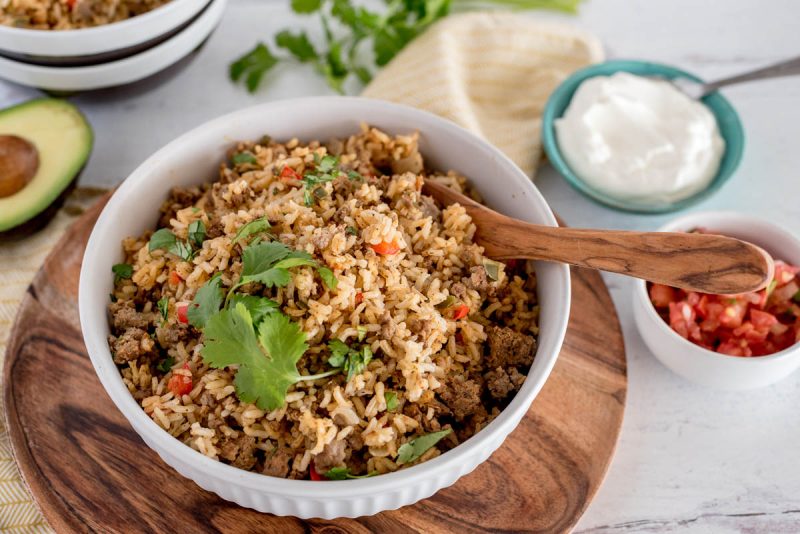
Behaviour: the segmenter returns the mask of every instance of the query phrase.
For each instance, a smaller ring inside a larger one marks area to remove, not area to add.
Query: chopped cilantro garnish
[[[374,476],[378,474],[378,472],[374,471],[364,475],[353,475],[348,467],[334,467],[327,471],[324,476],[330,480],[362,479]]]
[[[793,295],[792,300],[797,303],[800,303],[800,290],[797,291],[799,292],[797,292]]]
[[[397,407],[398,403],[397,394],[394,392],[389,391],[384,393],[384,396],[387,408],[386,407],[387,411],[394,411]]]
[[[232,242],[234,244],[243,239],[245,239],[253,235],[267,231],[271,226],[269,222],[264,216],[247,223],[239,228]]]
[[[163,373],[167,373],[173,366],[175,361],[173,357],[169,356],[159,362],[156,369]]]
[[[331,354],[328,360],[328,364],[335,368],[339,368],[346,373],[348,382],[356,375],[362,373],[372,358],[372,352],[369,346],[366,344],[359,348],[352,348],[345,343],[338,339],[332,339],[328,344]]]
[[[327,196],[327,192],[322,185],[335,179],[341,176],[347,176],[350,180],[363,179],[361,175],[354,171],[343,172],[339,168],[339,160],[336,156],[328,155],[320,158],[318,154],[314,154],[315,168],[304,175],[302,179],[304,186],[304,201],[306,206],[311,206],[314,202],[314,198],[323,198]]]
[[[133,269],[132,265],[125,263],[120,263],[112,266],[112,271],[114,275],[115,282],[118,282],[123,279],[130,279],[133,273]]]
[[[206,235],[206,229],[205,225],[202,220],[197,220],[189,224],[188,230],[188,235],[189,241],[193,246],[197,247],[201,247]]]
[[[268,298],[251,295],[236,294],[231,297],[230,306],[233,307],[238,303],[242,303],[248,310],[251,316],[254,325],[258,325],[265,316],[274,312],[278,311],[279,307],[278,303]]]
[[[230,300],[234,290],[243,285],[253,282],[259,282],[268,287],[282,287],[287,285],[291,279],[288,269],[300,266],[311,266],[315,268],[325,284],[330,289],[334,290],[337,285],[337,280],[331,270],[316,263],[307,252],[293,249],[279,242],[268,242],[253,244],[244,249],[242,256],[242,274],[238,283],[231,288],[226,300]]]
[[[412,462],[416,460],[443,438],[452,432],[450,428],[441,431],[417,437],[402,445],[398,450],[398,462],[404,464]]]
[[[231,160],[235,165],[244,164],[257,164],[257,159],[252,153],[245,151],[234,154],[231,158]]]
[[[168,318],[169,298],[167,297],[163,297],[157,301],[157,307],[161,315],[162,319],[162,325],[166,322]]]
[[[177,256],[186,261],[192,260],[193,254],[191,246],[186,241],[180,240],[175,236],[173,232],[165,228],[158,230],[152,235],[147,249],[151,252],[155,250],[160,249]]]
[[[355,227],[351,226],[347,226],[345,231],[346,231],[347,234],[355,236],[358,236],[358,231]]]
[[[215,275],[202,286],[198,290],[192,302],[187,311],[187,317],[190,324],[197,328],[202,329],[210,317],[219,311],[222,302],[222,298],[220,285],[221,281],[219,273]]]
[[[213,315],[205,325],[205,343],[201,353],[205,362],[217,369],[237,365],[234,383],[238,396],[244,402],[256,404],[260,409],[275,410],[283,405],[288,388],[293,384],[301,381],[314,380],[335,374],[338,370],[313,375],[301,376],[295,365],[307,349],[306,334],[284,314],[277,312],[265,316],[255,331],[250,313],[244,304],[240,302],[230,309],[225,309]]]

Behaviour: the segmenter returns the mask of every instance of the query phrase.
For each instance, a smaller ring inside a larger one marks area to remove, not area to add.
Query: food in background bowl
[[[766,289],[760,291],[735,295],[712,295],[686,291],[659,284],[647,284],[651,301],[661,317],[681,336],[704,348],[727,355],[745,357],[770,355],[781,351],[800,341],[800,268],[775,260],[775,276]]]
[[[162,207],[158,230],[123,242],[126,263],[114,265],[116,281],[112,298],[110,347],[126,386],[145,412],[168,433],[210,458],[271,476],[317,480],[354,478],[386,473],[436,457],[474,435],[500,414],[524,381],[536,351],[537,319],[536,278],[531,264],[505,265],[482,256],[483,248],[473,242],[475,227],[461,205],[442,208],[421,192],[423,177],[463,190],[467,180],[454,172],[440,173],[425,169],[416,134],[391,137],[376,129],[363,128],[360,134],[326,144],[271,141],[239,144],[213,184],[175,188]]]
[[[0,24],[21,28],[41,30],[65,30],[92,27],[122,21],[150,11],[169,2],[171,0],[5,0],[0,8]]]

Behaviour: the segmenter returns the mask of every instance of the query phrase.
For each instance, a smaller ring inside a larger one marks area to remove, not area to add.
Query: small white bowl
[[[121,239],[154,228],[159,208],[171,187],[193,185],[214,179],[227,150],[238,140],[257,139],[267,133],[277,139],[325,140],[357,133],[362,120],[391,133],[420,132],[420,149],[432,169],[455,169],[466,175],[484,196],[487,204],[510,216],[555,227],[556,218],[530,179],[504,154],[480,138],[449,121],[429,113],[385,101],[342,97],[320,97],[272,102],[234,112],[196,128],[167,145],[144,162],[118,188],[99,217],[87,245],[80,274],[79,303],[81,326],[86,347],[98,376],[109,396],[141,437],[168,464],[200,486],[238,504],[264,512],[308,518],[357,517],[400,507],[427,497],[473,470],[498,448],[523,417],[547,379],[559,353],[568,322],[570,303],[570,276],[566,264],[536,263],[537,293],[541,309],[537,355],[519,392],[496,419],[464,443],[432,460],[396,472],[362,480],[328,481],[287,480],[247,471],[208,458],[169,435],[147,415],[129,393],[110,354],[107,338],[109,331],[107,315],[108,295],[114,286],[110,267],[121,260]]]
[[[173,0],[163,6],[129,19],[96,27],[68,30],[36,30],[0,25],[0,55],[12,55],[18,58],[76,58],[86,56],[95,56],[129,48],[154,40],[189,21],[205,7],[209,0]]]
[[[224,12],[227,0],[212,0],[208,7],[188,26],[164,42],[137,54],[110,62],[87,66],[65,66],[59,67],[29,64],[0,57],[0,77],[20,84],[53,91],[83,91],[118,86],[138,81],[156,73],[172,65],[187,55],[205,40],[218,24]]]
[[[800,342],[775,354],[753,357],[738,357],[717,353],[703,348],[680,336],[660,317],[650,300],[645,281],[637,280],[633,293],[633,301],[635,321],[643,339],[655,356],[666,366],[676,373],[698,384],[726,390],[743,390],[765,386],[781,380],[800,367]],[[658,230],[672,232],[687,231],[700,227],[728,236],[751,242],[763,248],[775,258],[800,266],[800,241],[789,232],[764,220],[733,212],[698,212],[676,219]]]

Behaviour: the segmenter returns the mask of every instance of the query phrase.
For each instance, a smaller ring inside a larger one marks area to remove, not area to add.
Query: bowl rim
[[[656,311],[649,297],[646,280],[635,280],[635,286],[634,290],[636,297],[647,311],[647,316],[651,321],[659,324],[658,328],[663,332],[667,332],[684,348],[693,352],[691,359],[701,355],[709,361],[722,362],[731,362],[730,365],[768,365],[777,361],[783,361],[789,358],[800,356],[800,341],[778,352],[761,356],[745,357],[740,357],[728,355],[709,350],[684,338],[672,329]],[[657,231],[662,232],[670,232],[681,231],[688,226],[687,222],[699,219],[706,219],[724,220],[745,226],[750,225],[758,225],[768,231],[780,236],[784,241],[789,243],[800,253],[800,240],[791,233],[776,224],[759,217],[749,216],[734,211],[704,211],[687,214],[670,221],[660,227]],[[722,234],[731,237],[738,237],[727,233]]]
[[[124,85],[136,82],[163,71],[187,56],[213,34],[223,17],[228,0],[210,0],[197,18],[170,38],[147,49],[129,56],[98,64],[82,66],[53,66],[30,64],[0,56],[0,70],[3,78],[21,84],[46,90],[63,91],[88,91]]]
[[[516,427],[549,377],[558,357],[567,329],[571,299],[571,282],[569,268],[564,264],[554,266],[562,284],[561,290],[565,304],[564,313],[551,325],[556,352],[543,369],[541,376],[534,383],[527,379],[510,403],[494,420],[474,435],[454,448],[428,461],[394,472],[366,479],[334,481],[319,485],[317,481],[286,479],[243,470],[207,457],[170,435],[146,414],[124,385],[115,365],[109,365],[111,356],[102,332],[94,333],[89,310],[91,296],[87,288],[91,283],[88,257],[101,251],[101,229],[113,223],[114,211],[125,195],[135,187],[135,182],[148,178],[152,169],[171,157],[170,153],[189,143],[208,130],[220,129],[225,125],[283,106],[305,106],[315,104],[333,107],[350,105],[361,108],[363,114],[378,112],[376,108],[410,117],[411,121],[438,128],[445,135],[480,147],[508,169],[507,175],[511,185],[521,188],[544,209],[543,214],[547,224],[554,226],[558,224],[549,205],[531,180],[500,150],[473,133],[450,121],[428,112],[397,103],[362,97],[336,96],[318,96],[272,101],[234,111],[195,127],[162,147],[136,168],[116,190],[102,211],[89,238],[81,268],[79,290],[79,312],[84,341],[96,373],[108,395],[136,432],[146,436],[147,445],[161,456],[164,452],[182,464],[191,464],[202,470],[205,475],[228,481],[251,490],[277,492],[287,498],[303,497],[339,501],[346,501],[380,492],[399,491],[407,484],[426,476],[435,479],[458,470],[459,460],[469,452],[490,446],[496,435],[506,436]],[[346,495],[340,491],[346,487]]]
[[[707,187],[689,197],[673,202],[651,205],[617,199],[590,186],[569,167],[559,148],[555,132],[555,121],[563,115],[556,116],[555,105],[567,92],[573,93],[583,81],[593,77],[612,74],[605,69],[615,68],[614,72],[630,72],[633,67],[643,67],[654,68],[670,78],[683,77],[699,82],[705,82],[700,77],[674,66],[646,60],[616,59],[590,65],[576,71],[559,84],[547,100],[542,117],[542,137],[543,147],[552,166],[573,188],[588,197],[604,205],[623,212],[646,214],[668,213],[680,210],[701,202],[719,190],[733,175],[740,165],[743,155],[746,137],[740,116],[728,99],[719,91],[712,93],[701,100],[712,113],[719,126],[719,115],[714,108],[706,104],[705,100],[710,96],[715,97],[718,106],[726,111],[732,119],[730,123],[731,129],[740,140],[735,151],[731,151],[730,143],[726,142],[724,155],[732,156],[730,170],[722,175],[719,170],[712,181]]]
[[[165,33],[190,19],[214,0],[172,0],[167,3],[142,14],[124,20],[87,28],[48,30],[15,27],[0,24],[0,56],[3,50],[20,54],[49,57],[64,57],[90,55],[111,52],[141,43]]]

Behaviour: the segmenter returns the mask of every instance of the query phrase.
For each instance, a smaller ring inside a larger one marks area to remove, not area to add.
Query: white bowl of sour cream
[[[709,195],[726,181],[738,165],[742,153],[744,137],[740,121],[732,106],[718,92],[694,101],[666,80],[678,77],[698,78],[670,67],[638,61],[610,61],[578,71],[557,88],[548,102],[543,119],[543,137],[545,149],[552,164],[573,186],[596,200],[619,209],[640,212],[663,212],[683,208]]]

